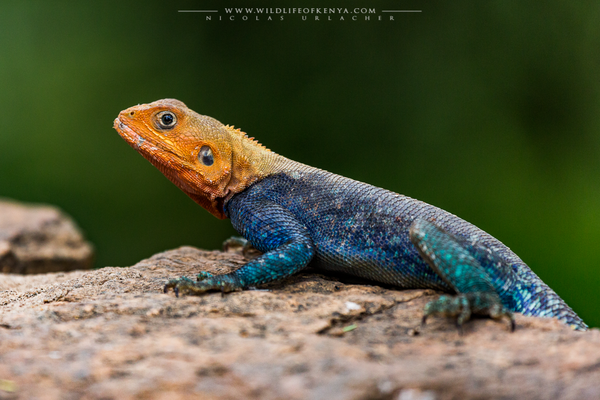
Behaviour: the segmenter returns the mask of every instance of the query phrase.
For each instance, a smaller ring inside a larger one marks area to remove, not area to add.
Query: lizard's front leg
[[[453,236],[428,221],[419,219],[414,221],[410,228],[410,238],[423,258],[439,276],[457,292],[457,296],[444,295],[426,305],[423,318],[423,324],[429,315],[434,315],[438,314],[456,317],[457,328],[462,329],[462,324],[468,320],[472,314],[487,315],[495,319],[505,317],[509,319],[511,324],[511,331],[516,327],[512,313],[503,305],[499,296],[493,286],[489,276],[477,259]]]
[[[286,209],[279,205],[269,201],[236,202],[234,210],[230,210],[231,218],[235,228],[256,248],[265,253],[230,274],[217,275],[202,273],[198,276],[198,282],[185,277],[169,281],[165,287],[165,292],[172,288],[176,294],[182,293],[196,295],[212,290],[218,290],[228,292],[282,279],[295,273],[304,268],[311,260],[315,252],[313,243],[306,228]]]

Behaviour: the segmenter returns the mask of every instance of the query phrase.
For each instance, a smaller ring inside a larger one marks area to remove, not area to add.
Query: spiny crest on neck
[[[249,137],[247,133],[244,132],[239,128],[236,129],[233,125],[225,125],[225,128],[229,131],[234,133],[238,135],[242,138],[242,140],[246,141],[262,149],[271,152],[273,151],[269,149],[253,137]]]

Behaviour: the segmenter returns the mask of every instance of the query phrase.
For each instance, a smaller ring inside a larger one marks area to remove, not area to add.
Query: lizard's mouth
[[[144,151],[144,144],[148,145],[149,143],[153,148],[153,150],[158,150],[161,146],[155,143],[150,142],[145,138],[143,137],[121,120],[120,116],[114,120],[113,127],[119,134],[130,146],[139,151]],[[160,150],[164,151],[168,149],[160,148]]]
[[[120,114],[114,121],[113,127],[126,142],[133,148],[141,154],[153,164],[160,169],[160,165],[171,165],[171,163],[181,164],[181,158],[167,146],[159,140],[153,140],[152,135],[145,135],[143,136],[124,122]]]

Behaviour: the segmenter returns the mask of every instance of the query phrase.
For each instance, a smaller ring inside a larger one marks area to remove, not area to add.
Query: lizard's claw
[[[164,293],[167,293],[169,289],[173,289],[174,294],[179,298],[179,292],[186,295],[191,294],[200,294],[210,289],[210,287],[202,287],[206,285],[198,285],[198,282],[186,277],[182,277],[177,279],[171,279],[164,287]]]
[[[163,290],[164,293],[167,293],[169,289],[173,289],[173,290],[177,297],[178,297],[178,291],[179,293],[178,286],[179,282],[184,279],[189,280],[188,278],[183,277],[179,279],[172,279],[167,282],[164,287]]]

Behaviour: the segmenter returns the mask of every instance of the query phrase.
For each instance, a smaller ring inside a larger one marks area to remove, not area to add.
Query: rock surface
[[[229,272],[244,263],[242,255],[184,247],[155,255],[129,268],[113,268],[29,276],[5,275],[0,284],[0,398],[75,399],[241,399],[390,399],[405,400],[460,399],[600,399],[600,331],[575,332],[553,320],[517,316],[517,331],[508,333],[508,324],[481,318],[467,323],[463,337],[458,334],[452,322],[433,317],[425,328],[419,327],[423,305],[436,296],[429,290],[396,290],[363,284],[340,282],[338,278],[307,272],[257,290],[181,298],[161,292],[167,279],[204,270],[214,273]]]
[[[67,216],[55,207],[43,205],[28,205],[3,199],[0,199],[0,272],[24,274],[33,274],[91,268],[93,263],[93,247],[87,243],[73,221]]]

